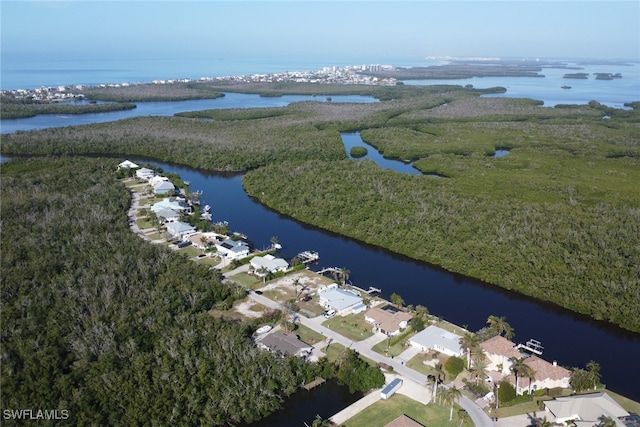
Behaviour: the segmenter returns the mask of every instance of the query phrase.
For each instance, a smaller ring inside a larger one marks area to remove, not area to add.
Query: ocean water
[[[44,86],[53,87],[61,85],[89,85],[150,82],[157,79],[162,80],[271,73],[290,71],[312,71],[333,66],[387,64],[402,67],[415,67],[444,64],[441,60],[427,59],[423,57],[396,57],[392,55],[382,55],[378,57],[338,57],[309,55],[305,57],[206,56],[138,57],[102,57],[94,52],[86,55],[67,55],[31,56],[24,54],[3,54],[0,63],[0,90],[31,89]],[[617,64],[577,63],[569,61],[557,61],[579,69],[544,68],[541,72],[545,77],[476,77],[469,79],[435,80],[412,80],[404,83],[414,85],[430,85],[434,84],[473,85],[476,89],[500,86],[507,88],[507,93],[486,96],[529,98],[543,101],[545,106],[554,106],[558,104],[585,104],[592,100],[617,108],[625,108],[624,103],[640,101],[640,63]],[[594,73],[621,73],[622,79],[606,80],[596,80]],[[585,80],[563,79],[564,73],[589,72],[589,78]],[[572,86],[564,90],[562,86]]]
[[[0,90],[32,89],[44,86],[51,87],[62,85],[89,85],[150,82],[157,79],[162,80],[185,78],[196,79],[203,77],[212,77],[269,73],[292,71],[311,71],[320,70],[324,67],[353,65],[388,64],[399,66],[424,66],[437,64],[440,62],[417,57],[393,57],[389,56],[373,57],[316,57],[311,55],[307,57],[289,57],[205,56],[191,57],[187,56],[163,57],[126,57],[66,56],[52,55],[47,57],[22,55],[2,55],[0,66]]]

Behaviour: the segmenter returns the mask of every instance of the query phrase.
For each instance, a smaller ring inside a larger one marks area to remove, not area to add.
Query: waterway
[[[314,250],[320,253],[320,261],[315,268],[330,266],[345,267],[351,271],[350,278],[357,286],[381,288],[387,298],[394,292],[400,294],[407,304],[427,306],[431,313],[472,330],[477,330],[484,326],[488,315],[506,316],[507,320],[515,329],[517,342],[534,338],[542,342],[545,348],[543,357],[548,360],[557,360],[560,365],[583,367],[591,359],[601,364],[602,380],[612,390],[640,401],[640,371],[633,368],[633,361],[640,357],[640,336],[552,305],[521,296],[480,281],[448,272],[436,267],[297,222],[269,209],[247,196],[242,187],[242,175],[216,174],[173,165],[156,163],[167,171],[175,172],[191,183],[191,189],[204,191],[202,203],[211,205],[214,221],[228,221],[232,229],[247,234],[257,247],[269,247],[271,237],[276,235],[283,246],[281,256],[291,257],[303,250]],[[256,97],[261,101],[281,102],[285,100]],[[395,162],[398,167],[412,167],[401,162]],[[52,127],[58,118],[48,117]],[[394,163],[385,163],[386,168]],[[639,301],[628,301],[637,305]],[[318,393],[325,389],[318,387]]]
[[[94,113],[71,115],[72,114],[38,115],[33,117],[17,119],[0,119],[0,133],[10,133],[54,127],[62,127],[107,122],[142,116],[171,116],[182,112],[197,111],[213,109],[250,108],[283,107],[295,102],[309,101],[322,102],[329,102],[325,96],[287,95],[279,97],[262,97],[256,94],[226,93],[224,97],[213,99],[158,102],[136,102],[136,109],[101,113]],[[331,96],[331,103],[366,103],[379,102],[376,98],[370,96],[350,95]]]
[[[602,322],[598,322],[553,305],[527,298],[480,281],[445,271],[429,264],[417,261],[298,222],[267,208],[248,196],[242,188],[242,175],[216,174],[173,165],[153,162],[165,170],[176,173],[189,182],[191,190],[203,190],[202,203],[212,206],[213,221],[228,221],[231,229],[248,235],[258,248],[268,247],[272,236],[276,236],[283,247],[278,256],[289,258],[304,250],[314,250],[320,252],[320,259],[314,270],[329,266],[349,269],[351,282],[363,288],[371,286],[382,289],[383,297],[389,298],[394,291],[401,295],[407,304],[427,306],[431,313],[474,331],[483,327],[489,315],[505,316],[516,332],[516,343],[531,338],[541,341],[545,347],[543,358],[570,367],[583,367],[591,359],[601,364],[602,380],[612,390],[640,401],[640,372],[629,368],[628,363],[621,363],[621,359],[630,361],[640,356],[640,335],[628,332]]]

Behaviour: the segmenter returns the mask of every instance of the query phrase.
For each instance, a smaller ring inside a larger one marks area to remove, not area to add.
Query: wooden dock
[[[320,377],[316,377],[314,380],[302,386],[305,390],[310,390],[326,382],[326,380],[324,378]]]

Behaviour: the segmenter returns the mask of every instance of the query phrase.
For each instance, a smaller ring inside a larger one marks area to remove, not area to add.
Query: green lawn
[[[423,363],[426,355],[422,353],[415,356],[406,363],[406,366],[424,375],[430,375],[428,374],[436,375],[435,369],[430,366]]]
[[[363,314],[351,314],[346,316],[337,316],[324,322],[323,325],[344,336],[354,341],[358,341],[363,340],[373,335],[371,329],[371,325],[365,322]]]
[[[231,280],[244,286],[247,288],[253,289],[259,287],[262,285],[262,281],[254,276],[248,274],[244,272],[242,272],[229,277]]]
[[[318,342],[323,340],[325,337],[321,334],[303,325],[298,323],[294,333],[300,337],[298,338],[308,344],[312,345]]]
[[[433,427],[444,426],[449,427],[460,426],[460,420],[458,416],[456,408],[454,406],[453,420],[449,422],[449,406],[445,406],[433,404],[423,405],[405,396],[397,393],[387,400],[380,400],[367,408],[344,423],[345,427],[382,427],[403,414],[408,416],[426,426]]]

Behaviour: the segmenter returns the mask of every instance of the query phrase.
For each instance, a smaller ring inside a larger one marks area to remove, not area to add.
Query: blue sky
[[[341,57],[358,56],[377,57],[476,56],[512,58],[621,58],[638,60],[640,56],[640,2],[636,0],[617,1],[343,1],[174,1],[0,1],[2,54],[60,55],[77,53],[131,57],[158,55],[182,56],[234,54],[264,56],[302,56]]]

